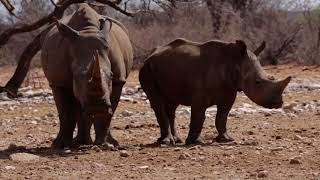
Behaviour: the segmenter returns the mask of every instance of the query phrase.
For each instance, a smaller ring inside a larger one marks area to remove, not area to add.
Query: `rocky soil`
[[[291,74],[294,78],[284,93],[285,104],[282,109],[271,110],[259,107],[250,101],[243,93],[239,93],[236,103],[229,116],[228,126],[229,134],[236,140],[234,143],[220,144],[212,141],[217,134],[214,124],[216,108],[212,107],[206,113],[206,120],[202,134],[206,144],[202,146],[186,146],[182,144],[174,146],[155,146],[151,144],[159,137],[159,130],[155,117],[143,92],[139,90],[139,84],[137,78],[137,71],[132,73],[122,95],[121,100],[112,123],[114,136],[118,139],[122,146],[119,150],[106,147],[85,146],[71,152],[62,154],[51,150],[50,146],[58,131],[59,123],[51,91],[47,88],[39,89],[24,87],[21,91],[22,97],[13,100],[8,98],[4,93],[0,94],[0,179],[238,179],[311,179],[320,180],[320,68],[314,67],[301,67],[293,65],[264,67],[267,71],[281,78]],[[190,108],[181,106],[176,113],[179,134],[185,139],[188,131]],[[0,84],[4,84],[12,72],[12,68],[1,69]]]

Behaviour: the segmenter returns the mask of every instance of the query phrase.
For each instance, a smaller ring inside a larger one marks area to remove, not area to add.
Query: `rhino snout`
[[[277,109],[282,107],[283,103],[282,97],[278,98],[272,97],[271,100],[267,101],[269,102],[263,105],[262,106],[269,109]]]

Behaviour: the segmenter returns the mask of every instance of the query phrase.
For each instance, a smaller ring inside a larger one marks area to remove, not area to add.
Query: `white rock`
[[[144,165],[146,166],[140,166],[137,168],[142,169],[148,169],[150,167],[148,166]]]
[[[121,113],[123,116],[124,117],[129,117],[133,115],[134,113],[130,111],[126,110]]]
[[[9,157],[11,160],[19,162],[36,162],[40,160],[40,157],[36,155],[27,153],[13,153],[15,154],[11,154]]]
[[[123,157],[128,157],[130,154],[125,150],[121,150],[120,152],[120,156]]]
[[[304,140],[302,139],[304,138],[299,135],[295,135],[294,138],[294,140]]]
[[[13,166],[5,166],[4,168],[7,170],[14,170],[17,169]]]

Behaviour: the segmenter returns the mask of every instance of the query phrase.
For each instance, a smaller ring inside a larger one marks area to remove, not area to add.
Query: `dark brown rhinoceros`
[[[276,81],[263,70],[256,56],[264,49],[259,47],[254,53],[247,50],[246,44],[242,41],[237,41],[233,43],[218,41],[211,41],[203,43],[192,42],[184,39],[177,39],[167,45],[157,48],[147,59],[140,71],[139,78],[142,88],[146,94],[155,113],[158,122],[160,126],[161,136],[158,140],[159,143],[177,143],[181,141],[175,128],[175,111],[178,105],[182,105],[191,106],[191,120],[189,133],[185,144],[191,144],[202,143],[200,136],[205,118],[205,112],[207,108],[213,105],[217,105],[217,111],[215,123],[218,133],[216,140],[218,142],[226,142],[234,140],[227,133],[226,125],[228,114],[236,98],[237,92],[242,91],[255,103],[267,108],[279,108],[283,105],[282,94],[285,88],[290,81],[291,76],[281,81]]]
[[[95,144],[111,143],[118,146],[117,141],[112,137],[109,129],[112,116],[117,106],[120,96],[122,88],[132,66],[133,56],[133,52],[126,28],[120,23],[116,21],[98,14],[86,4],[81,4],[79,8],[71,17],[65,18],[60,22],[56,21],[56,27],[52,28],[43,38],[41,58],[44,72],[52,89],[60,120],[60,128],[59,133],[52,146],[59,149],[71,147],[73,134],[77,121],[78,123],[78,132],[77,141],[81,144],[91,143],[90,132],[91,122],[93,122],[96,135]]]

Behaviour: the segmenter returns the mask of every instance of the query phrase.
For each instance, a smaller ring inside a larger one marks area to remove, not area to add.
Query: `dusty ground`
[[[228,128],[230,135],[235,138],[236,143],[230,144],[218,144],[212,141],[217,134],[214,124],[215,111],[213,107],[208,113],[202,135],[207,144],[203,146],[189,146],[179,145],[172,147],[155,147],[149,146],[159,137],[159,130],[154,116],[147,102],[141,94],[137,92],[137,73],[132,73],[127,86],[127,90],[112,122],[114,136],[120,141],[129,157],[121,157],[121,151],[104,150],[97,147],[85,147],[68,154],[61,154],[53,153],[49,147],[59,128],[56,110],[51,96],[47,94],[28,98],[21,98],[14,101],[3,98],[0,102],[0,179],[261,179],[320,179],[320,85],[320,68],[312,67],[305,68],[292,65],[275,67],[266,67],[267,71],[272,73],[279,77],[284,77],[289,74],[294,76],[293,85],[285,94],[286,107],[282,110],[274,111],[268,111],[255,105],[240,93],[237,99],[233,113],[229,116]],[[188,108],[182,107],[177,113],[178,130],[184,140],[186,138],[190,114]],[[23,152],[36,155],[41,158],[26,162],[19,160],[12,160],[12,154]],[[4,84],[10,75],[12,68],[1,69],[0,85]],[[303,86],[307,83],[311,86]]]

